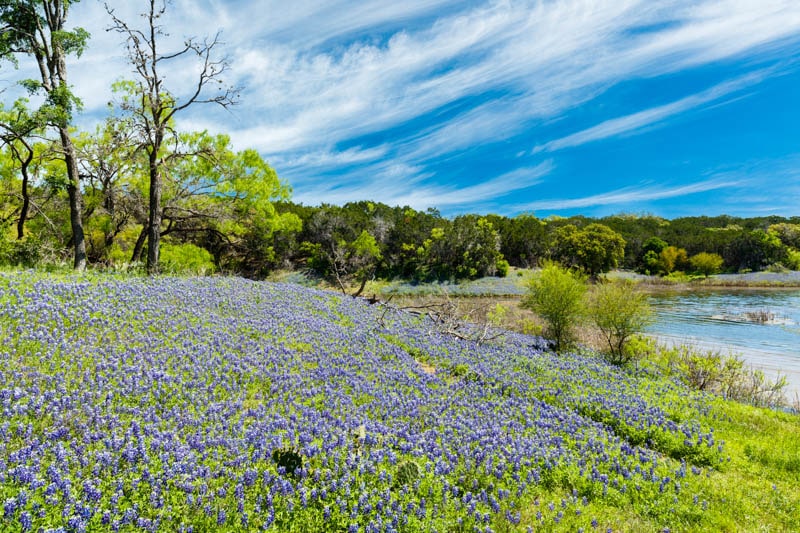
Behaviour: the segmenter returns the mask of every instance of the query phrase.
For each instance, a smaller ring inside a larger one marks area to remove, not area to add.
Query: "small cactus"
[[[303,460],[299,452],[292,448],[281,448],[273,450],[272,454],[272,459],[276,462],[279,467],[283,467],[287,474],[293,474],[302,467]]]
[[[398,465],[396,480],[397,485],[408,485],[414,482],[420,475],[420,468],[416,462],[409,460],[403,462]]]

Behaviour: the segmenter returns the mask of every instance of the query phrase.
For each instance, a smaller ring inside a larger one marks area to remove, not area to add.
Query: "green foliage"
[[[164,242],[161,249],[161,258],[163,271],[167,273],[176,274],[208,275],[215,272],[216,268],[211,253],[206,250],[191,243],[175,244]]]
[[[643,254],[647,254],[649,252],[654,252],[657,257],[663,250],[670,245],[666,242],[658,237],[654,236],[647,239],[642,246],[642,250]]]
[[[693,269],[707,278],[711,275],[719,273],[725,260],[720,255],[705,252],[701,252],[691,257],[689,261]]]
[[[509,262],[504,259],[498,259],[496,262],[496,275],[499,277],[507,277],[510,267]]]
[[[666,275],[668,275],[676,271],[683,271],[689,264],[687,253],[685,249],[674,247],[676,246],[668,246],[659,253],[658,260],[658,265],[659,273]]]
[[[34,236],[29,235],[24,238],[11,240],[5,237],[0,238],[0,265],[7,266],[16,266],[30,268],[36,266],[40,261],[42,257],[40,241]]]
[[[617,267],[624,256],[625,242],[623,237],[604,224],[592,223],[581,229],[571,224],[560,227],[554,233],[554,243],[553,258],[558,261],[568,266],[581,269],[591,277],[595,277],[599,274]]]
[[[29,79],[21,80],[20,84],[32,94],[45,93],[45,101],[36,113],[42,125],[46,123],[65,128],[71,121],[73,112],[81,107],[81,101],[74,95],[67,82],[63,59],[71,54],[79,58],[85,49],[90,36],[88,32],[82,28],[75,28],[69,31],[63,29],[69,6],[76,2],[47,0],[42,1],[26,0],[13,0],[0,3],[0,21],[3,25],[3,31],[0,37],[0,58],[10,61],[16,65],[21,55],[41,61],[47,68],[41,71],[42,79],[35,80]]]
[[[768,233],[777,236],[785,246],[800,250],[800,224],[792,223],[782,222],[780,223],[770,225],[768,229]]]
[[[412,460],[407,460],[400,463],[397,468],[396,481],[396,486],[407,486],[413,484],[420,476],[420,469],[418,464]]]
[[[777,263],[783,263],[786,259],[787,249],[776,234],[766,232],[760,229],[741,233],[730,243],[723,255],[727,263],[739,270],[759,271],[770,265]]]
[[[562,350],[570,346],[575,340],[575,329],[584,311],[584,305],[583,298],[586,291],[585,281],[583,277],[554,263],[547,263],[538,274],[531,279],[528,293],[523,300],[521,305],[535,312],[546,322],[545,335],[555,342],[555,350]]]
[[[628,342],[635,335],[641,333],[650,321],[652,314],[646,294],[636,288],[632,282],[623,281],[614,283],[607,282],[595,286],[588,303],[588,314],[600,330],[608,345],[607,360],[613,364],[622,365],[628,363],[640,355],[636,351],[629,349]]]
[[[486,218],[469,215],[454,218],[453,222],[443,228],[433,228],[429,238],[423,242],[419,255],[420,265],[418,269],[418,277],[425,279],[475,279],[481,277],[495,275],[497,271],[497,262],[503,258],[500,252],[500,238],[492,223]]]
[[[538,266],[540,261],[548,255],[550,245],[547,224],[531,214],[522,214],[513,218],[508,218],[495,215],[490,215],[486,217],[500,234],[501,240],[501,246],[500,251],[509,264],[517,267],[528,268]]]
[[[800,250],[790,249],[787,252],[786,267],[791,270],[800,270]]]

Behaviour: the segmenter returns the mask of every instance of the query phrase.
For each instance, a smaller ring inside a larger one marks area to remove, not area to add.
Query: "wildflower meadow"
[[[620,370],[593,356],[550,352],[542,339],[510,332],[482,345],[436,332],[425,319],[383,305],[290,284],[254,282],[236,278],[146,278],[6,272],[0,274],[0,493],[3,532],[183,531],[337,531],[360,532],[617,531],[790,530],[799,523],[800,454],[795,459],[798,417],[724,402],[648,373]]]

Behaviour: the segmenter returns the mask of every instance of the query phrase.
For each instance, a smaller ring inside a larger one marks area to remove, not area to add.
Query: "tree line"
[[[800,217],[688,217],[669,220],[649,215],[617,215],[595,219],[581,216],[537,218],[529,213],[511,217],[497,215],[461,215],[449,220],[433,209],[423,211],[366,201],[337,205],[306,206],[289,202],[276,202],[277,213],[298,218],[299,225],[277,231],[262,243],[263,249],[245,269],[252,275],[262,276],[274,269],[309,269],[334,281],[343,279],[362,281],[366,277],[430,280],[465,279],[505,274],[509,267],[530,268],[554,261],[594,277],[617,267],[654,275],[668,275],[678,271],[709,275],[714,273],[800,268]]]

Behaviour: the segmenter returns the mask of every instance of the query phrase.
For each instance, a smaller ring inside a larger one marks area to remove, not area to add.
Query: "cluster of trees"
[[[337,282],[357,280],[363,282],[366,276],[430,280],[473,278],[488,275],[504,275],[509,266],[533,267],[550,260],[582,272],[592,278],[603,272],[620,267],[651,274],[666,275],[678,271],[709,275],[722,271],[760,270],[772,266],[799,268],[800,220],[775,217],[757,219],[741,219],[729,217],[676,219],[672,221],[646,216],[641,217],[619,216],[596,219],[581,217],[540,219],[528,214],[515,217],[464,215],[447,220],[434,210],[422,211],[364,201],[339,206],[323,205],[313,207],[281,202],[275,205],[278,214],[296,216],[299,226],[274,233],[273,238],[262,241],[263,250],[252,257],[257,261],[247,266],[249,275],[259,276],[278,268],[309,268]]]
[[[693,270],[708,274],[720,271],[758,271],[773,267],[777,268],[800,269],[800,217],[785,218],[776,216],[744,218],[728,216],[704,217],[687,217],[670,220],[649,216],[618,215],[604,218],[599,221],[618,232],[626,241],[625,256],[621,264],[626,268],[653,274],[669,274],[675,271]],[[709,256],[714,256],[717,265],[714,269]]]
[[[155,273],[160,269],[161,238],[169,239],[170,250],[195,262],[213,256],[217,266],[239,262],[243,245],[253,232],[296,223],[295,219],[280,219],[271,202],[288,197],[289,189],[255,150],[234,151],[227,136],[175,130],[175,117],[193,105],[211,104],[227,107],[236,103],[238,90],[223,83],[228,64],[217,57],[218,39],[186,39],[181,48],[162,51],[163,29],[160,23],[168,4],[150,0],[136,25],[118,17],[107,3],[110,29],[119,33],[126,46],[134,78],[115,83],[116,100],[105,123],[92,132],[77,131],[72,120],[81,106],[68,81],[68,61],[84,52],[90,36],[84,29],[67,27],[71,0],[11,0],[0,3],[0,60],[12,67],[24,63],[38,71],[38,78],[18,80],[28,95],[0,108],[1,177],[0,223],[16,226],[13,237],[4,231],[0,257],[6,262],[33,263],[46,254],[49,258],[71,254],[76,269],[84,269],[88,262],[140,261],[144,255],[148,272]],[[183,87],[167,86],[164,70],[183,66],[195,76]]]

